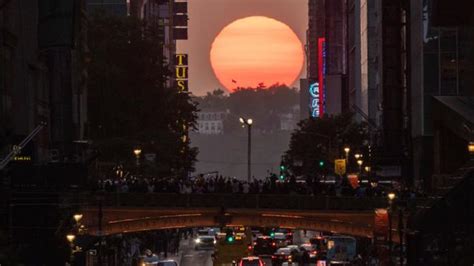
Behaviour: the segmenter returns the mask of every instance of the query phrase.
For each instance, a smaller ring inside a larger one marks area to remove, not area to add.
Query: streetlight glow
[[[394,200],[396,196],[395,193],[391,192],[389,194],[388,192],[388,196],[387,194],[389,200],[392,201]]]
[[[362,166],[363,162],[362,160],[357,160],[357,164],[360,166]]]
[[[77,224],[83,217],[83,215],[81,214],[74,214],[74,216],[73,217]]]
[[[133,153],[134,151],[134,153],[137,157],[141,154],[142,150],[140,149],[134,149]]]
[[[363,156],[360,154],[356,154],[353,156],[357,159],[361,158]]]
[[[349,147],[345,147],[344,149],[345,153],[349,153],[350,152],[350,148]]]
[[[248,119],[247,122],[248,125],[252,125],[253,124],[253,120],[252,119]]]
[[[76,236],[72,234],[68,234],[67,236],[66,234],[66,240],[67,238],[68,242],[72,243],[74,241]]]
[[[469,142],[468,146],[468,150],[471,155],[474,155],[474,142],[472,141],[470,142]]]
[[[240,116],[239,120],[243,125],[245,122],[245,120],[241,117]]]
[[[370,166],[365,166],[365,168],[364,168],[366,172],[370,172],[371,169]]]

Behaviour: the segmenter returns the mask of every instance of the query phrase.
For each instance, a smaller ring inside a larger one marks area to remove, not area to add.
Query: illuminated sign
[[[325,38],[319,38],[318,41],[318,70],[319,92],[319,117],[323,116],[325,112],[325,92],[326,60],[326,45]]]
[[[15,161],[30,161],[32,160],[31,156],[16,156],[12,159]]]
[[[317,82],[313,82],[315,83],[310,84],[309,88],[310,102],[310,107],[311,117],[320,117],[320,106],[319,87],[319,83]]]
[[[188,55],[186,54],[176,54],[175,57],[175,82],[176,86],[180,93],[181,92],[187,92],[188,90]]]

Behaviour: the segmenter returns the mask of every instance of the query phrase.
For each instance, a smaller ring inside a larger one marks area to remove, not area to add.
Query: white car
[[[197,250],[208,249],[213,250],[217,242],[215,238],[212,236],[198,236],[195,240],[195,249]]]

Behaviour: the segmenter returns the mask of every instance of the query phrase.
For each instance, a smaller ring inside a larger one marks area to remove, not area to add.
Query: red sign
[[[381,208],[379,209],[375,209],[374,234],[374,239],[377,241],[386,241],[387,237],[388,229],[388,213],[387,209]]]
[[[359,180],[358,175],[354,174],[349,174],[347,177],[350,184],[353,189],[355,189],[359,187]]]
[[[323,116],[325,112],[325,86],[326,64],[326,55],[325,38],[319,38],[318,41],[318,68],[319,90],[319,117],[323,117]]]

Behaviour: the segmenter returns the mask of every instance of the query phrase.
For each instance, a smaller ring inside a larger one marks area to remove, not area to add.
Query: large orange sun
[[[303,66],[304,58],[303,46],[301,42],[289,26],[277,20],[261,16],[253,16],[236,20],[222,29],[213,42],[210,53],[210,61],[215,74],[222,85],[229,90],[232,91],[239,87],[257,87],[261,82],[268,86],[278,83],[291,86],[299,76]]]

